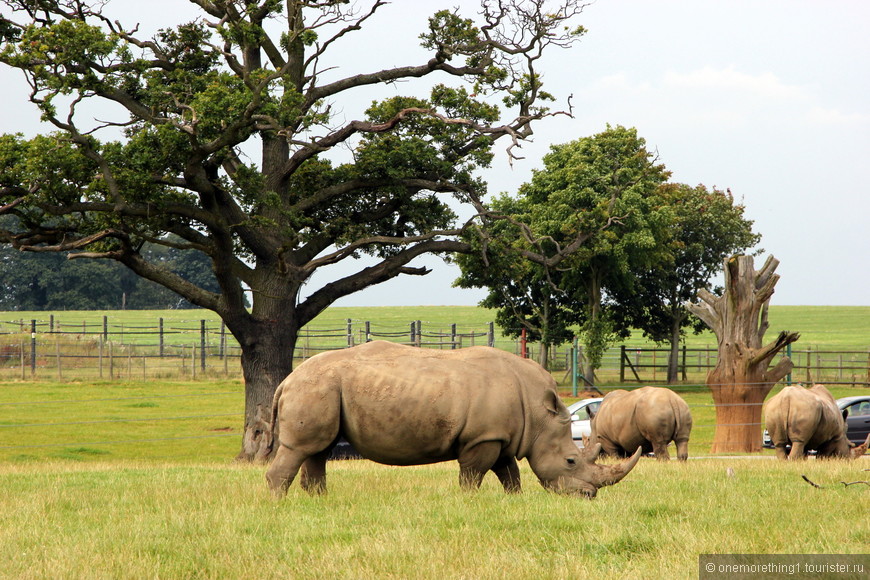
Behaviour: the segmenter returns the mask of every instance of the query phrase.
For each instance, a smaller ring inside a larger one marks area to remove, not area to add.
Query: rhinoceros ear
[[[548,391],[544,399],[544,405],[548,412],[554,415],[559,415],[559,405],[561,401],[558,395],[555,391]]]

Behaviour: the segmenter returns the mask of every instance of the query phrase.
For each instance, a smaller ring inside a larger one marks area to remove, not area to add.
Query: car
[[[850,441],[857,445],[863,444],[870,432],[870,395],[854,396],[841,398],[837,400],[838,407],[843,411],[847,427],[847,436]]]
[[[585,398],[567,406],[571,417],[571,425],[572,437],[577,445],[583,448],[583,436],[588,437],[591,433],[591,419],[597,411],[603,398]]]
[[[846,421],[847,435],[848,440],[856,445],[863,444],[870,432],[870,395],[856,396],[844,397],[836,400],[836,404],[843,414]],[[774,447],[771,441],[767,430],[763,430],[763,447],[768,448]]]

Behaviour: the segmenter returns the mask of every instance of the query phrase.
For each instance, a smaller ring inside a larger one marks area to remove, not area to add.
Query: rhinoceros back
[[[455,459],[457,446],[471,441],[497,440],[520,455],[527,422],[529,390],[543,390],[548,384],[535,365],[504,352],[484,347],[447,351],[414,348],[378,341],[350,349],[318,355],[299,366],[282,385],[281,412],[286,419],[313,407],[320,410],[314,429],[324,429],[326,424],[333,424],[336,434],[344,436],[365,457],[385,464],[402,465],[428,463]]]

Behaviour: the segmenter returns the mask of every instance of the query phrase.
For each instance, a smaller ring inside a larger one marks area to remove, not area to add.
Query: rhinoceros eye
[[[567,459],[567,463],[570,465],[574,465],[576,464],[576,460],[574,458],[570,457],[568,458]]]

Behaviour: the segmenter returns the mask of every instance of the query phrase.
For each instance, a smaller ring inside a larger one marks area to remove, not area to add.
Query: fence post
[[[416,323],[411,321],[410,326],[410,341],[411,345],[417,344],[416,343],[416,335],[415,337],[416,329]]]
[[[104,340],[108,340],[108,332],[107,315],[103,315],[103,336]]]
[[[200,367],[202,372],[204,373],[206,369],[206,322],[204,319],[200,321],[200,356],[201,362]]]
[[[456,348],[456,324],[454,323],[452,324],[451,325],[451,350],[457,349]]]
[[[366,320],[368,321],[365,321],[365,342],[371,342],[371,336],[370,321]]]
[[[54,331],[54,315],[50,313],[49,324],[49,333],[53,333]]]
[[[687,380],[687,347],[685,342],[682,347],[682,380],[685,381]]]
[[[31,323],[31,376],[35,376],[36,364],[36,320],[32,318]]]
[[[159,357],[163,359],[164,353],[164,320],[161,316],[159,319]]]
[[[99,338],[99,376],[102,380],[103,376],[103,366],[104,346],[105,342],[101,335]]]
[[[524,327],[521,331],[520,356],[524,359],[528,357],[527,349],[527,345],[526,330]]]
[[[352,319],[348,318],[346,321],[346,333],[347,347],[349,348],[354,346],[354,341],[352,331]]]
[[[422,345],[422,331],[421,322],[422,321],[418,320],[415,322],[416,326],[416,346],[419,347]]]
[[[626,348],[623,343],[620,347],[620,384],[624,383],[625,379],[625,366],[626,352]]]
[[[811,367],[812,363],[811,356],[811,346],[807,346],[806,354],[806,380],[808,383],[812,383],[811,372]]]
[[[494,322],[489,322],[488,339],[488,346],[493,347],[494,347],[495,342],[494,333]]]
[[[60,345],[59,343],[60,337],[56,335],[55,339],[56,353],[56,360],[57,376],[59,381],[62,380],[62,369],[60,349]]]

